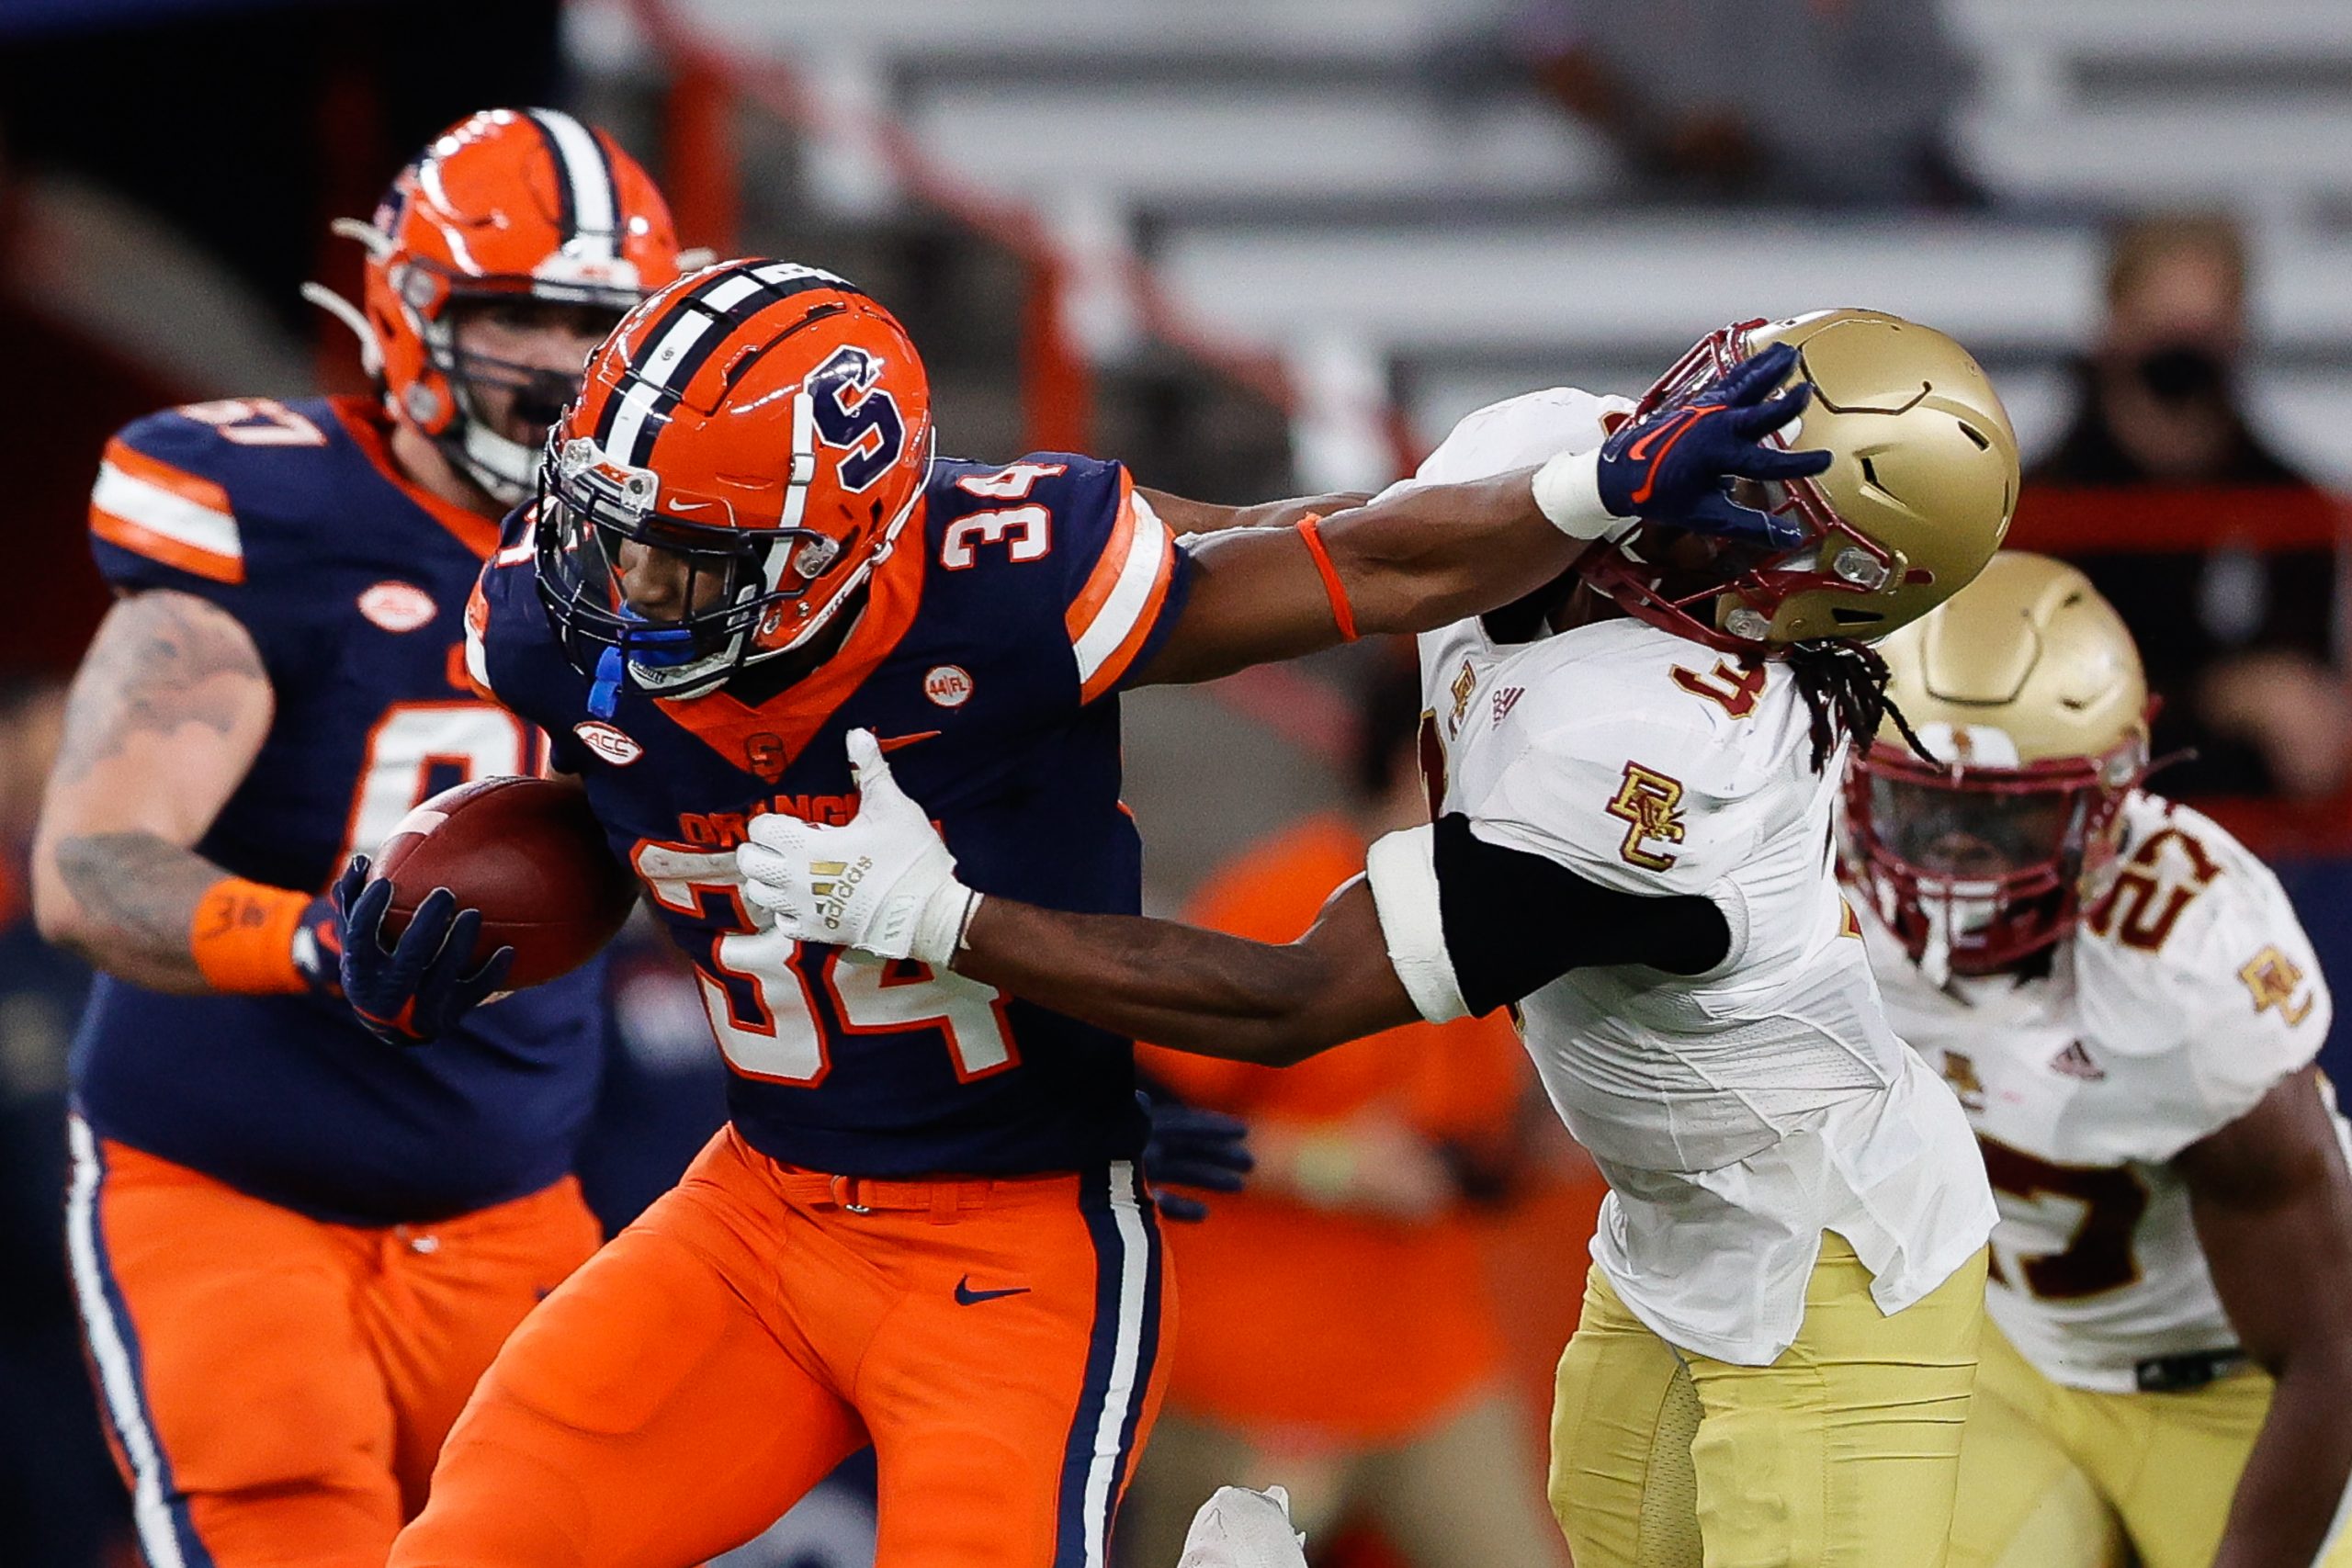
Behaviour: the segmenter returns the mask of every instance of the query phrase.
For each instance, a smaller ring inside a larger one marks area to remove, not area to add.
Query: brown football
[[[405,929],[416,908],[436,886],[448,888],[461,908],[479,908],[483,918],[473,958],[478,964],[503,945],[513,946],[515,957],[506,984],[511,989],[543,983],[582,965],[614,937],[630,912],[636,891],[633,876],[615,860],[582,792],[576,786],[537,778],[493,777],[455,787],[419,804],[397,825],[374,855],[369,880],[390,878],[396,892],[382,926],[389,942]]]

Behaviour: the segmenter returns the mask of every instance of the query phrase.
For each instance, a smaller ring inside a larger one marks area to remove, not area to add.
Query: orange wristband
[[[214,990],[224,993],[251,994],[296,993],[308,987],[293,959],[295,934],[311,902],[310,896],[232,876],[215,883],[199,899],[190,926],[190,948],[198,969]]]
[[[1338,628],[1344,641],[1358,640],[1359,634],[1348,597],[1321,536],[1319,527],[1321,516],[1310,513],[1295,525],[1310,554],[1324,585]]]

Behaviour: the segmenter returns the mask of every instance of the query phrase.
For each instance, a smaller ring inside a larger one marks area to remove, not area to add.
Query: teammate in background
[[[750,897],[735,854],[751,823],[783,814],[843,822],[856,810],[843,735],[865,728],[902,757],[960,851],[997,886],[1078,908],[1133,912],[1141,894],[1136,829],[1119,802],[1118,692],[1138,683],[1200,680],[1364,633],[1433,625],[1534,590],[1623,516],[1600,502],[1589,457],[1311,521],[1303,502],[1236,513],[1138,491],[1119,465],[1051,452],[1002,466],[934,457],[925,369],[896,320],[841,278],[789,263],[740,261],[691,275],[634,311],[593,360],[584,391],[551,439],[540,498],[483,573],[468,655],[475,680],[544,729],[689,957],[729,1067],[731,1122],[682,1182],[539,1308],[502,1352],[447,1446],[428,1506],[393,1550],[402,1568],[685,1564],[745,1540],[860,1442],[877,1450],[883,1564],[1101,1564],[1110,1519],[1159,1401],[1161,1322],[1172,1294],[1136,1159],[1145,1142],[1127,1041],[933,965],[843,963],[836,947],[796,941]],[[1727,475],[1812,472],[1825,459],[1759,443],[1803,402],[1753,400],[1660,447],[1655,504],[1728,535],[1767,536],[1777,524],[1726,499]],[[422,980],[437,987],[469,954],[446,949]],[[355,943],[345,971],[376,965]]]
[[[1586,558],[1538,613],[1462,621],[1421,642],[1430,749],[1444,783],[1437,822],[1384,838],[1305,939],[1280,948],[1157,920],[1042,909],[993,862],[956,859],[866,734],[849,738],[864,798],[845,827],[760,818],[740,859],[778,931],[914,959],[1105,1027],[1204,1055],[1283,1065],[1376,1030],[1515,1007],[1553,1101],[1611,1182],[1581,1324],[1560,1364],[1552,1496],[1580,1568],[1688,1562],[1926,1566],[1943,1562],[1979,1328],[1992,1201],[1964,1116],[1888,1027],[1828,851],[1844,749],[1877,729],[1885,671],[1857,639],[1896,630],[1969,582],[1999,545],[2017,491],[2016,444],[1999,401],[1973,359],[1939,333],[1873,312],[1836,311],[1728,328],[1705,341],[1637,407],[1565,390],[1527,395],[1471,416],[1423,468],[1422,480],[1498,472],[1545,451],[1579,451],[1602,496],[1665,493],[1658,464],[1738,430],[1743,406],[1784,383],[1819,389],[1789,440],[1825,449],[1816,481],[1783,474],[1758,494],[1796,537],[1762,548],[1694,538],[1662,517]]]
[[[2073,566],[2007,552],[1945,608],[1887,642],[1891,692],[1939,763],[1878,748],[1849,770],[1847,856],[1871,953],[1896,1032],[1939,1069],[1974,1125],[1999,1205],[1984,1359],[1963,1450],[1953,1568],[2102,1568],[2129,1557],[2150,1568],[2244,1568],[2314,1561],[2352,1473],[2352,1199],[2345,1123],[2312,1063],[2332,1018],[2329,993],[2298,919],[2270,872],[2209,818],[2146,791],[2148,701],[2136,649],[2118,615]],[[2324,1561],[2352,1563],[2352,1547],[2338,1543]]]
[[[441,1438],[512,1325],[595,1247],[600,1235],[568,1171],[599,1077],[598,966],[511,998],[426,1052],[386,1045],[337,997],[334,915],[321,893],[356,847],[372,846],[419,798],[473,775],[535,772],[541,743],[527,725],[470,693],[462,668],[463,606],[505,510],[527,491],[532,456],[596,342],[627,308],[677,272],[670,216],[646,175],[605,135],[551,110],[483,112],[449,130],[396,180],[371,224],[339,226],[368,246],[362,339],[381,398],[215,401],[141,419],[109,444],[90,507],[96,560],[119,594],[82,663],[39,833],[33,886],[41,930],[101,969],[73,1059],[69,1246],[88,1349],[148,1562],[159,1568],[275,1563],[379,1568],[401,1523],[420,1506]]]
[[[1529,1081],[1526,1061],[1505,1016],[1436,1025],[1415,1023],[1281,1071],[1150,1048],[1140,1054],[1142,1070],[1191,1102],[1243,1118],[1256,1162],[1248,1189],[1169,1244],[1183,1292],[1183,1326],[1173,1346],[1168,1400],[1122,1524],[1134,1562],[1171,1562],[1197,1499],[1230,1477],[1280,1475],[1300,1526],[1320,1539],[1347,1518],[1372,1522],[1415,1568],[1479,1568],[1566,1562],[1558,1533],[1540,1506],[1542,1465],[1527,1438],[1528,1411],[1505,1378],[1505,1344],[1486,1269],[1478,1209],[1496,1210],[1521,1178],[1515,1129]],[[1288,941],[1306,931],[1329,893],[1361,870],[1367,844],[1388,831],[1429,821],[1430,805],[1417,762],[1420,682],[1410,669],[1386,669],[1361,702],[1349,806],[1306,818],[1239,852],[1203,887],[1188,912],[1201,925],[1261,940]]]

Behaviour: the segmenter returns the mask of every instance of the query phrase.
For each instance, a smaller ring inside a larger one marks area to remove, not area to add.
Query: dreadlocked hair
[[[1851,737],[1857,747],[1867,748],[1875,738],[1883,720],[1891,719],[1912,750],[1924,760],[1934,761],[1886,691],[1892,673],[1883,658],[1870,647],[1851,639],[1831,638],[1792,643],[1782,653],[1811,714],[1812,769],[1822,773],[1842,737]]]

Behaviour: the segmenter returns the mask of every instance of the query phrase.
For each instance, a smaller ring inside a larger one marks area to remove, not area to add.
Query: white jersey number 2
[[[823,950],[817,964],[744,899],[733,852],[647,841],[632,856],[639,878],[658,903],[675,913],[722,921],[736,928],[717,937],[708,961],[695,964],[702,1000],[720,1049],[735,1072],[765,1081],[813,1087],[826,1077],[831,1065],[813,989],[822,986],[844,1031],[855,1034],[940,1030],[958,1078],[967,1081],[1013,1066],[1015,1058],[1002,997],[995,987],[913,963],[864,964],[845,961],[838,950]]]

